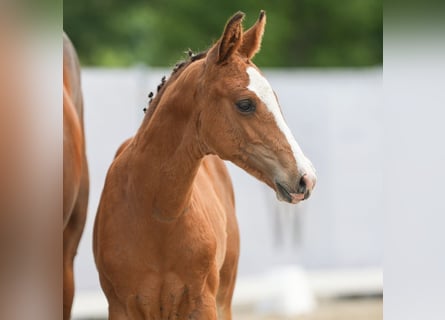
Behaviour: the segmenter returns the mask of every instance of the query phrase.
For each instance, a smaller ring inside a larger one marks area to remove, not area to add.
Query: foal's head
[[[283,118],[277,98],[269,83],[255,65],[251,62],[251,58],[259,51],[266,21],[265,13],[262,11],[257,22],[244,33],[242,27],[243,13],[237,13],[228,22],[220,39],[208,52],[203,64],[203,70],[199,84],[199,97],[196,102],[200,115],[199,135],[208,152],[216,154],[222,158],[233,162],[267,184],[276,191],[278,199],[292,203],[296,203],[309,197],[315,185],[316,179],[315,171],[310,161],[304,155]]]
[[[315,185],[316,180],[315,171],[311,163],[304,155],[283,118],[277,98],[269,83],[256,66],[252,63],[251,58],[259,51],[266,21],[265,13],[262,11],[257,22],[244,33],[242,27],[243,13],[237,13],[229,20],[221,37],[199,61],[190,64],[178,78],[188,78],[179,82],[193,82],[193,113],[197,115],[196,128],[198,137],[204,153],[215,154],[226,160],[231,161],[264,182],[276,191],[278,199],[292,203],[296,203],[309,197]]]

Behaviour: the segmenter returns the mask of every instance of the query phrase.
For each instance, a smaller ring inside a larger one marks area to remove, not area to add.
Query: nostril
[[[306,179],[304,174],[300,179],[298,186],[297,191],[299,194],[304,194],[306,193],[307,185]]]

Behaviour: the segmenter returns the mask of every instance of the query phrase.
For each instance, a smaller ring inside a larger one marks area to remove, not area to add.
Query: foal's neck
[[[199,147],[198,134],[196,127],[197,115],[193,112],[190,104],[193,104],[193,93],[186,93],[190,90],[184,90],[184,95],[177,95],[178,88],[164,88],[166,89],[151,119],[145,119],[134,140],[132,151],[134,168],[132,167],[133,179],[135,190],[139,193],[137,205],[143,206],[139,209],[156,219],[163,222],[174,221],[188,210],[192,193],[193,183],[201,162],[203,155]]]

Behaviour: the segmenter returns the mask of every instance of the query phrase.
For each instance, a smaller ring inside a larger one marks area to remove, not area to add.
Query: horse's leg
[[[235,215],[228,215],[228,228],[227,251],[223,266],[220,271],[220,282],[217,297],[218,319],[221,320],[232,320],[232,298],[236,280],[239,255],[239,233]]]
[[[86,169],[82,176],[82,180],[77,200],[72,213],[69,219],[68,223],[63,232],[63,319],[66,320],[70,319],[71,310],[74,293],[74,285],[73,266],[74,258],[77,252],[77,248],[83,231],[86,219],[88,200],[89,183],[88,182],[88,172]],[[86,163],[84,167],[86,168]]]

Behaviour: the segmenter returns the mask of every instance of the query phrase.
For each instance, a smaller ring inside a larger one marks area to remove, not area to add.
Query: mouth
[[[278,200],[285,201],[289,203],[296,204],[301,201],[306,199],[307,198],[305,194],[299,193],[292,193],[287,190],[283,185],[278,182],[276,182],[277,190],[277,196]]]

